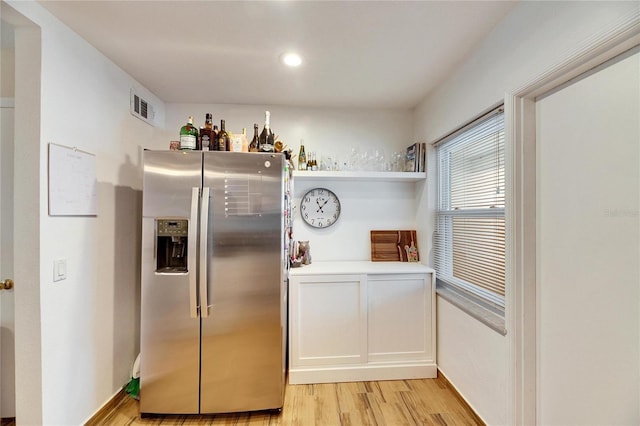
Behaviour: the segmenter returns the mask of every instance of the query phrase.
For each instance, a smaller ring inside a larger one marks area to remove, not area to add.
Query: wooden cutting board
[[[417,249],[416,230],[370,230],[371,246],[371,261],[397,261],[406,262],[419,260]],[[415,248],[415,256],[410,260],[410,256],[407,251],[407,247]]]

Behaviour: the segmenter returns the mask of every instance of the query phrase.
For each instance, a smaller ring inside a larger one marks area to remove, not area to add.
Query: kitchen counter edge
[[[397,262],[348,261],[325,261],[321,262],[315,262],[311,264],[289,269],[289,276],[293,277],[298,276],[336,274],[378,274],[435,273],[434,269],[427,266],[421,263]]]

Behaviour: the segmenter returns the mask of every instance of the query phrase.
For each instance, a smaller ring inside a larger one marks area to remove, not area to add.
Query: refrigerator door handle
[[[199,267],[200,272],[199,276],[200,304],[200,313],[202,318],[207,318],[209,313],[207,282],[208,258],[207,247],[208,249],[208,223],[209,215],[210,193],[210,187],[203,187],[201,208],[200,225],[200,252]]]
[[[192,194],[190,216],[190,220],[188,228],[188,256],[187,260],[188,264],[189,286],[189,295],[190,317],[193,318],[198,318],[197,299],[197,269],[196,265],[198,216],[199,202],[199,187],[192,187]]]

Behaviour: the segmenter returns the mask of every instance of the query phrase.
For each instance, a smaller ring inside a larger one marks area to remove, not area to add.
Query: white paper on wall
[[[50,143],[48,163],[49,211],[49,216],[97,216],[97,204],[96,159],[95,155],[70,147]]]

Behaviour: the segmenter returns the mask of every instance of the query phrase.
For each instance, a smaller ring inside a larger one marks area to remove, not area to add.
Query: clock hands
[[[327,199],[321,206],[320,204],[318,200],[319,199],[316,199],[316,203],[317,203],[319,207],[317,211],[315,212],[320,212],[324,213],[323,208],[328,202],[329,200]]]

